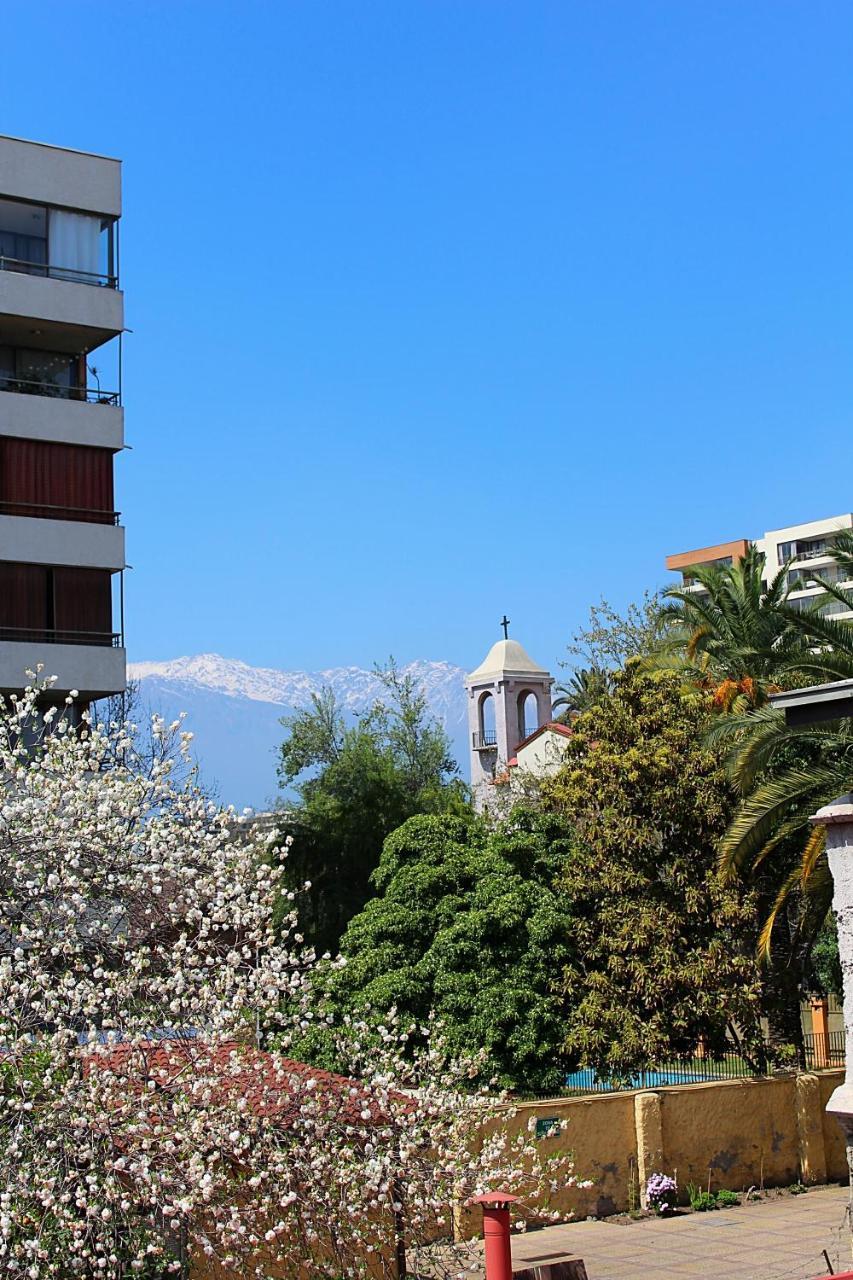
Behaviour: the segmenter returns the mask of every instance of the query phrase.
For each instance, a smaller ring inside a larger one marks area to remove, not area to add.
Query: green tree
[[[281,721],[289,733],[280,750],[279,777],[283,787],[295,786],[296,800],[282,818],[282,832],[293,839],[285,865],[288,888],[299,893],[300,924],[307,943],[321,952],[336,952],[347,923],[363,906],[370,894],[370,874],[377,865],[386,836],[415,813],[464,813],[468,810],[467,791],[449,754],[449,742],[443,728],[430,716],[425,697],[411,676],[402,674],[392,661],[386,670],[378,672],[384,688],[384,698],[349,727],[330,689],[312,697],[312,707]],[[290,906],[283,900],[282,913]]]
[[[561,1088],[569,1064],[563,1046],[563,1002],[552,983],[567,959],[574,930],[568,903],[552,889],[570,846],[570,829],[556,816],[516,810],[507,822],[492,828],[482,821],[444,816],[415,816],[388,837],[372,880],[376,895],[350,923],[341,945],[346,967],[328,969],[326,1013],[339,1025],[343,1016],[381,1020],[393,1007],[405,1023],[421,1025],[434,1013],[452,1050],[484,1057],[484,1070],[506,1087],[529,1092]],[[332,1035],[321,1030],[309,1036],[308,1050],[325,1062]]]
[[[613,694],[577,718],[564,767],[543,788],[545,803],[572,821],[575,844],[560,873],[559,884],[572,916],[573,947],[561,969],[565,1001],[565,1043],[568,1054],[606,1074],[623,1077],[665,1061],[669,1055],[691,1053],[702,1039],[711,1049],[723,1049],[728,1034],[741,1040],[747,1053],[759,1051],[760,979],[754,955],[756,920],[752,896],[720,880],[715,849],[731,815],[734,800],[717,755],[702,745],[711,700],[671,672],[645,672],[638,661],[632,661],[614,677]]]

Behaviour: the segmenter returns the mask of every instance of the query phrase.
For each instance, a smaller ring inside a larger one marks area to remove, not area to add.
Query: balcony
[[[497,741],[497,735],[495,730],[486,730],[481,732],[474,732],[472,735],[472,745],[474,750],[481,751],[488,751],[496,749]]]
[[[50,518],[0,514],[0,545],[3,561],[40,565],[96,567],[116,572],[125,568],[125,529],[112,524],[80,520],[71,521],[64,517]]]
[[[126,650],[111,636],[94,640],[79,632],[53,632],[54,639],[39,639],[36,633],[9,640],[7,628],[0,639],[0,690],[19,690],[28,682],[26,672],[42,665],[42,677],[57,676],[53,692],[65,695],[76,689],[83,701],[124,692],[126,687]]]
[[[44,261],[29,261],[5,255],[0,252],[0,270],[16,272],[22,274],[75,282],[114,289],[118,289],[118,276],[113,274],[89,271],[73,267],[64,267],[50,264]],[[0,240],[2,240],[2,230],[0,230]]]
[[[118,526],[121,513],[116,511],[99,510],[89,507],[70,507],[28,502],[20,502],[10,501],[0,498],[0,515],[5,515],[112,525]]]
[[[92,404],[119,406],[119,392],[105,391],[101,389],[75,386],[64,386],[47,379],[38,379],[22,378],[0,371],[0,391],[21,395],[35,395],[48,398],[74,401]]]
[[[96,288],[72,278],[46,275],[47,267],[40,276],[11,270],[0,270],[0,343],[21,347],[39,347],[64,352],[71,351],[87,354],[121,333],[124,327],[123,295],[117,288]]]
[[[50,644],[89,645],[116,648],[121,647],[122,638],[120,633],[112,632],[98,632],[67,630],[58,630],[54,628],[41,628],[35,629],[0,626],[0,641],[8,641],[25,644]]]

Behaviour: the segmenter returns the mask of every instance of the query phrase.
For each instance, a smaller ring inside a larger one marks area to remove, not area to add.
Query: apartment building
[[[787,578],[790,589],[789,602],[794,608],[805,609],[822,593],[814,575],[843,586],[853,588],[853,582],[833,560],[830,551],[836,534],[840,530],[853,528],[853,515],[849,513],[766,532],[758,539],[740,539],[695,550],[671,555],[666,558],[666,569],[681,573],[683,582],[688,589],[700,589],[689,573],[691,566],[731,563],[743,556],[751,542],[765,553],[767,579],[775,575],[781,567],[790,561]],[[821,613],[845,619],[853,618],[853,611],[847,610],[841,601],[830,600],[822,608]]]
[[[124,321],[123,296],[119,287],[118,224],[121,212],[121,164],[115,159],[0,136],[0,691],[22,689],[27,669],[43,663],[44,674],[56,675],[55,696],[59,702],[76,690],[75,708],[80,713],[90,701],[125,690],[125,653],[122,634],[125,540],[114,498],[114,458],[124,445],[120,347]]]

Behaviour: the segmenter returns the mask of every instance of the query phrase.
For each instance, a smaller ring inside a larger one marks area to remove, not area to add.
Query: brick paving
[[[631,1221],[585,1221],[541,1229],[513,1238],[513,1259],[515,1268],[527,1261],[532,1265],[573,1257],[584,1259],[589,1280],[769,1280],[809,1280],[829,1272],[821,1250],[826,1249],[834,1272],[853,1268],[850,1239],[846,1224],[847,1188],[814,1188],[801,1196],[779,1195],[769,1191],[765,1200],[731,1209],[659,1219]]]

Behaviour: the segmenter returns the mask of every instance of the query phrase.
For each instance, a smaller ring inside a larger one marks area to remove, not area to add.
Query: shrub
[[[650,1175],[646,1185],[646,1199],[648,1207],[660,1216],[665,1216],[670,1214],[675,1210],[677,1194],[677,1185],[673,1177],[660,1173]]]

